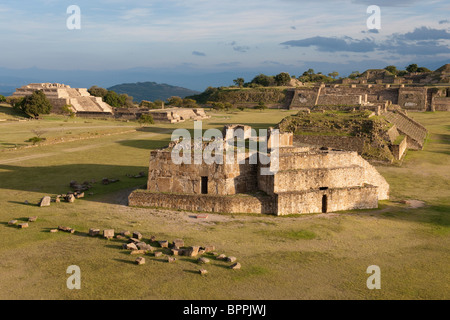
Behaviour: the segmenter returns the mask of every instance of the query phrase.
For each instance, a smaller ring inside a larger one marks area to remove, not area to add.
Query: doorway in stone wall
[[[322,213],[327,213],[328,206],[328,202],[327,195],[323,195],[322,198]]]
[[[202,176],[201,179],[201,193],[204,194],[208,194],[208,177],[206,176]]]

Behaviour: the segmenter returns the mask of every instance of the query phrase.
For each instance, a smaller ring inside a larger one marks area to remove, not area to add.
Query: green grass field
[[[132,122],[75,119],[65,122],[65,117],[49,116],[39,121],[15,122],[0,122],[2,150],[0,156],[0,299],[448,299],[450,295],[449,253],[450,237],[450,113],[410,113],[414,117],[431,131],[423,151],[409,151],[401,166],[383,166],[377,167],[391,185],[391,200],[382,202],[379,209],[316,215],[288,216],[210,214],[207,220],[195,219],[192,212],[131,208],[124,205],[128,192],[146,184],[145,178],[136,179],[125,176],[147,170],[150,150],[168,144],[171,130],[181,127],[193,129],[193,122],[142,128]],[[139,266],[133,263],[136,257],[121,249],[123,241],[87,237],[88,228],[140,231],[147,242],[152,234],[159,240],[185,239],[186,245],[215,245],[217,252],[238,257],[242,270],[229,270],[229,263],[212,259],[205,277],[196,273],[201,267],[194,258],[180,257],[174,264],[148,255],[146,264]],[[276,110],[227,113],[213,113],[211,118],[203,122],[203,128],[221,128],[224,124],[241,123],[263,128],[274,125],[293,112]],[[54,195],[68,192],[70,180],[84,181],[97,180],[87,196],[71,204],[63,202],[42,208],[35,205],[45,195]],[[15,149],[9,144],[24,144],[34,127],[47,128],[45,136],[61,143]],[[67,269],[72,264],[81,268],[81,290],[69,290],[66,285]],[[381,270],[381,290],[368,290],[366,269],[371,265],[378,265]],[[29,216],[39,216],[26,230],[7,225],[10,220],[26,221]],[[67,135],[68,130],[80,136],[89,135],[90,139],[62,143],[58,139]],[[414,209],[399,201],[407,199],[425,200],[426,206]],[[61,225],[77,229],[74,234],[48,231]],[[100,182],[103,177],[121,179],[118,183],[103,186]]]

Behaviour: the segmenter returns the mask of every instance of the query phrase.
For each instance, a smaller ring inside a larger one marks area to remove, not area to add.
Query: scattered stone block
[[[197,261],[198,261],[198,263],[202,264],[206,264],[210,263],[210,259],[204,257],[200,257]]]
[[[76,199],[84,198],[85,195],[84,192],[79,192],[81,193],[75,193],[74,195]]]
[[[130,254],[133,255],[145,254],[147,252],[144,250],[131,250]]]
[[[119,234],[125,237],[127,237],[131,236],[131,232],[129,231],[123,231]]]
[[[8,225],[16,225],[18,221],[16,220],[12,220],[8,222]]]
[[[237,260],[236,257],[230,256],[231,257],[227,257],[226,260],[227,262],[231,262],[232,263],[236,261]]]
[[[205,251],[204,249],[200,249],[198,252],[198,255],[202,255],[206,252]]]
[[[136,244],[140,242],[142,242],[138,239],[134,238],[130,238],[129,241],[130,242],[132,242]]]
[[[166,240],[162,240],[164,241],[159,241],[159,245],[163,248],[168,248],[169,242]]]
[[[206,246],[205,249],[204,249],[206,253],[207,253],[215,251],[215,246],[211,245],[210,246]]]
[[[181,239],[175,239],[173,242],[173,247],[176,249],[181,249],[179,248],[184,247],[184,241]]]
[[[142,234],[140,232],[134,231],[136,232],[133,232],[132,238],[134,238],[140,240],[142,239]]]
[[[129,243],[127,244],[123,244],[123,248],[129,250],[138,250],[137,246],[135,246],[137,245],[133,243]]]
[[[168,262],[168,263],[172,263],[176,261],[176,258],[168,256],[167,258]]]
[[[205,275],[209,272],[205,269],[200,269],[199,272],[200,275]]]
[[[29,227],[28,223],[22,223],[18,224],[19,228],[28,228]]]
[[[100,233],[100,229],[90,228],[89,231],[89,236],[94,237],[99,235]]]
[[[197,246],[191,246],[193,247],[189,247],[186,251],[186,255],[192,257],[194,257],[198,255],[199,249],[201,247]]]
[[[195,216],[197,220],[198,219],[207,219],[208,218],[208,214],[200,214]]]
[[[161,257],[162,256],[162,252],[154,252],[154,256],[157,257]]]
[[[58,197],[55,199],[55,203],[60,203],[61,199],[60,201],[60,197]]]
[[[135,261],[135,262],[137,265],[141,265],[145,264],[145,258],[143,257],[138,257]]]
[[[217,256],[217,259],[220,260],[225,260],[227,258],[225,254],[221,254]]]
[[[57,233],[58,231],[58,229],[52,229],[51,228],[50,233]]]
[[[125,239],[125,237],[119,234],[119,235],[114,236],[117,237],[115,238],[121,240]]]
[[[50,206],[51,201],[51,197],[49,196],[44,196],[41,200],[39,204],[40,207],[43,207]]]
[[[75,230],[69,227],[62,226],[58,226],[58,230],[65,231],[63,232],[68,232],[72,234],[76,231]]]
[[[182,255],[180,253],[180,249],[173,249],[171,250],[173,255],[176,256]]]
[[[136,246],[141,250],[153,251],[155,249],[152,246],[143,242],[139,242],[141,243],[137,243]]]
[[[152,242],[156,241],[156,236],[151,235],[153,236],[150,237],[150,241],[152,241]]]
[[[72,194],[68,194],[65,196],[65,200],[70,203],[74,203],[75,201],[75,196]]]
[[[230,269],[234,270],[238,270],[241,269],[241,264],[237,262],[230,266]]]
[[[103,232],[103,237],[108,238],[106,239],[110,239],[114,238],[114,229],[105,229]]]

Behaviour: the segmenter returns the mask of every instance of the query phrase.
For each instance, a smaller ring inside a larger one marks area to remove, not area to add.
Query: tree
[[[291,76],[288,74],[290,73],[283,72],[275,76],[275,81],[278,86],[285,86],[289,84],[291,79]]]
[[[108,91],[106,95],[104,96],[103,101],[113,107],[118,108],[121,106],[119,95],[114,91]]]
[[[12,106],[12,107],[16,107],[24,98],[25,97],[20,97],[10,96],[6,98],[6,102]]]
[[[390,65],[384,68],[384,69],[393,74],[393,75],[397,75],[398,74],[398,70],[397,70],[396,66],[392,65]]]
[[[186,108],[193,108],[197,107],[197,102],[195,100],[187,98],[184,98],[182,101],[182,106]]]
[[[131,108],[135,107],[134,106],[133,99],[134,98],[126,94],[120,94],[118,98],[119,103],[120,107]]]
[[[183,99],[181,97],[177,96],[173,96],[167,99],[169,105],[176,107],[181,107],[183,102]]]
[[[140,104],[139,105],[140,108],[144,108],[155,109],[157,108],[155,104],[153,102],[145,100],[142,100]]]
[[[416,72],[431,72],[431,70],[427,69],[429,68],[423,67],[418,67]]]
[[[72,109],[72,106],[67,104],[65,105],[61,108],[63,114],[67,116],[67,117],[71,117],[71,118],[75,117],[75,113]]]
[[[159,109],[163,107],[164,105],[164,101],[160,100],[161,99],[157,99],[152,103],[154,103],[157,109]]]
[[[360,72],[358,71],[352,71],[352,72],[348,77],[348,78],[352,79],[356,79],[359,75],[360,77]]]
[[[255,109],[259,109],[261,111],[265,109],[267,109],[267,108],[266,104],[262,101],[260,101],[256,107],[255,105]]]
[[[33,94],[24,98],[20,102],[15,104],[14,108],[15,108],[30,116],[37,118],[41,114],[49,114],[52,108],[51,104],[42,90],[38,90],[33,92]]]
[[[330,73],[329,72],[328,76],[334,78],[332,79],[336,79],[336,77],[340,75],[339,74],[337,71],[334,71]]]
[[[154,120],[151,114],[142,114],[138,120],[138,122],[141,126],[148,124],[154,124]]]
[[[0,96],[0,102],[6,102],[6,100],[5,96],[1,95]]]
[[[107,95],[108,91],[108,90],[94,85],[87,91],[92,95],[97,97],[101,97],[103,98]]]
[[[242,88],[245,82],[244,78],[238,78],[232,81],[236,84],[234,85],[236,85],[240,88]]]
[[[266,87],[274,85],[275,83],[274,77],[268,76],[263,74],[259,74],[250,82],[253,84],[255,84],[260,85]]]
[[[407,72],[412,73],[417,72],[418,66],[417,64],[410,64],[410,65],[406,67],[406,71],[409,71]]]
[[[215,110],[220,111],[225,109],[225,107],[224,103],[220,102],[214,102],[208,101],[208,105],[209,103]]]

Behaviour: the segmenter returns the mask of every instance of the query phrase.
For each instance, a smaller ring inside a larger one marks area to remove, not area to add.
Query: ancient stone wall
[[[407,138],[405,135],[398,144],[392,144],[391,146],[392,152],[395,158],[395,159],[400,160],[407,149],[408,145],[407,142]]]
[[[202,177],[207,178],[207,194],[228,195],[232,194],[257,191],[257,165],[249,164],[248,158],[245,164],[234,163],[221,165],[216,163],[208,164],[202,160],[201,164],[196,164],[194,160],[194,152],[191,152],[191,164],[175,164],[171,156],[171,150],[156,150],[151,151],[147,189],[156,192],[167,192],[191,194],[202,194]],[[225,154],[222,161],[225,164]],[[238,159],[236,153],[234,158]]]
[[[434,107],[435,111],[450,111],[450,97],[437,97],[433,99],[434,103]]]
[[[378,203],[377,188],[370,185],[366,185],[361,187],[355,187],[335,189],[319,190],[299,192],[287,192],[278,194],[278,200],[277,215],[282,215],[304,213],[310,213],[333,212],[346,210],[363,209],[378,208]],[[325,195],[326,200],[323,199]]]
[[[407,110],[427,111],[427,88],[423,87],[405,87],[399,89],[398,105]]]
[[[322,146],[337,149],[352,151],[357,151],[358,153],[362,153],[364,146],[364,139],[359,137],[347,136],[336,136],[314,135],[295,135],[293,139],[294,139],[294,144],[298,145],[301,144],[305,144],[322,147]]]
[[[212,195],[197,195],[157,193],[139,190],[132,193],[129,198],[129,205],[140,207],[153,207],[170,208],[179,210],[227,213],[257,213],[272,214],[276,213],[275,202],[274,198],[262,195],[232,195],[228,196]]]

